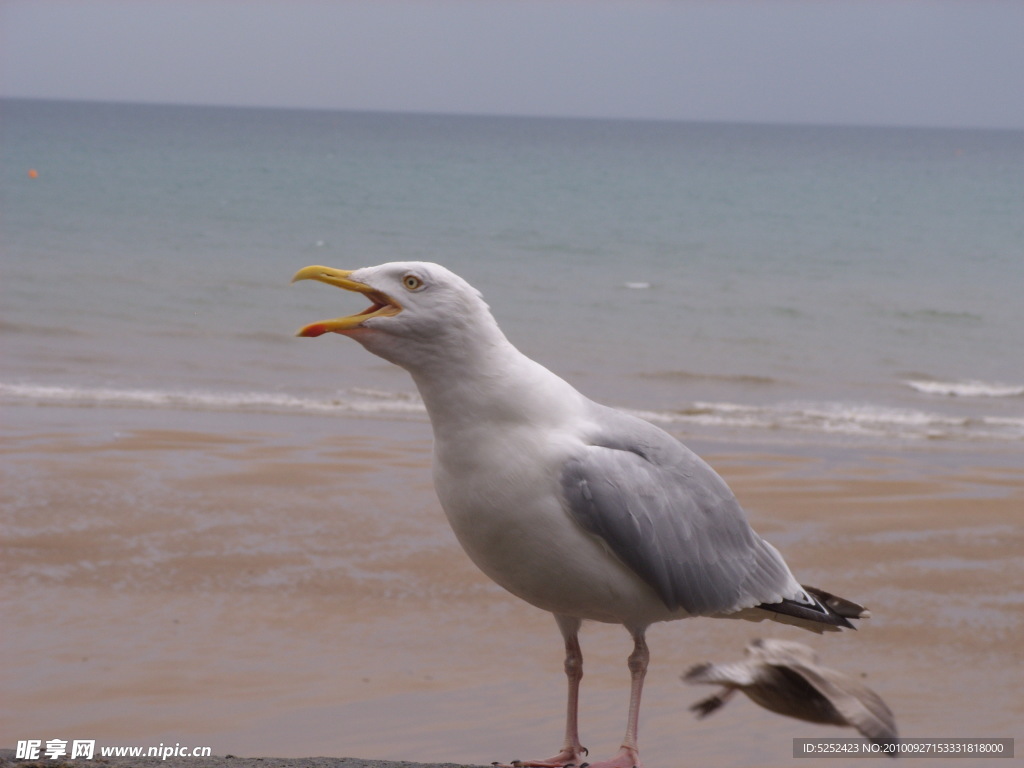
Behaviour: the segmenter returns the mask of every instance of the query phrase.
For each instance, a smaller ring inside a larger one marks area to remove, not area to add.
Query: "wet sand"
[[[564,700],[560,641],[551,617],[505,594],[475,570],[457,546],[432,493],[429,469],[430,429],[425,422],[84,408],[6,408],[0,438],[2,466],[4,665],[2,747],[21,739],[94,739],[101,745],[183,744],[246,757],[356,756],[367,759],[476,764],[550,754],[560,745]],[[739,700],[707,720],[697,722],[686,708],[708,691],[683,685],[678,676],[695,662],[736,658],[752,636],[799,638],[817,649],[828,666],[859,674],[894,708],[902,736],[1017,737],[1024,721],[1021,639],[1024,634],[1024,465],[1019,448],[983,453],[925,446],[748,449],[734,443],[690,442],[728,479],[759,532],[779,547],[801,580],[862,602],[874,613],[858,631],[820,637],[771,623],[698,620],[655,626],[648,635],[653,657],[642,713],[641,740],[646,765],[791,765],[793,737],[853,735],[845,730],[782,719]],[[587,625],[582,640],[586,662],[581,715],[583,739],[596,759],[616,749],[626,708],[628,635],[619,627]]]

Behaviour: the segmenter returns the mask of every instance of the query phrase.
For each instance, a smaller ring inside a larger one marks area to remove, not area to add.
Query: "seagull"
[[[705,462],[668,433],[646,421],[589,400],[560,377],[521,353],[503,334],[480,293],[465,280],[437,263],[394,262],[350,271],[320,266],[301,268],[292,281],[314,280],[361,294],[372,304],[360,313],[305,325],[296,335],[313,338],[332,332],[353,338],[370,352],[409,371],[426,407],[433,430],[433,476],[436,493],[458,541],[476,566],[508,592],[553,615],[564,641],[568,691],[565,735],[561,751],[545,760],[516,761],[515,765],[549,768],[583,764],[588,751],[580,743],[577,720],[582,654],[578,637],[583,620],[622,624],[634,640],[627,664],[631,680],[626,732],[616,756],[589,768],[640,768],[637,735],[641,694],[650,656],[644,633],[652,623],[693,617],[770,618],[818,631],[852,627],[849,619],[868,617],[861,605],[797,582],[777,550],[753,531],[727,483]]]
[[[745,660],[724,664],[705,663],[695,666],[682,676],[686,682],[697,684],[716,684],[723,687],[720,692],[692,706],[698,717],[705,717],[720,708],[738,691],[745,693],[752,701],[773,712],[811,722],[854,727],[865,737],[877,744],[892,743],[899,738],[893,713],[878,694],[849,675],[820,665],[816,654],[811,648],[799,642],[774,639],[756,639],[747,646]]]

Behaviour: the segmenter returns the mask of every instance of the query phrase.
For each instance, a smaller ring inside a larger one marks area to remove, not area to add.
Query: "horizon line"
[[[0,95],[0,101],[14,101],[127,106],[246,110],[387,115],[419,117],[443,117],[475,119],[545,120],[560,121],[751,126],[787,128],[872,129],[947,131],[1023,132],[1024,127],[961,125],[946,125],[907,123],[760,120],[731,118],[683,118],[527,113],[427,110],[407,109],[309,106],[261,104],[234,104],[228,103],[114,99],[75,97]]]

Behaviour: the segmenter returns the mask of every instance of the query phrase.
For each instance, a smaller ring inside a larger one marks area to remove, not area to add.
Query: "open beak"
[[[358,314],[312,323],[300,329],[296,335],[302,337],[316,337],[329,332],[341,333],[358,327],[369,318],[396,315],[403,309],[396,301],[387,295],[349,277],[353,271],[313,265],[299,270],[292,279],[292,283],[303,280],[315,280],[363,294],[371,300],[372,305]]]

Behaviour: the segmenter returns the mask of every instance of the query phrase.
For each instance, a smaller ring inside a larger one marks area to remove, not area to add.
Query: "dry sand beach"
[[[4,707],[3,747],[22,739],[95,739],[99,745],[203,744],[217,755],[296,757],[315,755],[476,764],[547,754],[560,739],[564,689],[560,642],[551,617],[503,593],[472,566],[456,544],[433,495],[429,473],[430,429],[425,421],[112,408],[5,408],[2,432]],[[703,722],[686,710],[705,690],[683,686],[678,676],[694,662],[735,659],[752,636],[790,637],[812,644],[827,665],[860,674],[893,707],[903,736],[1015,737],[1023,721],[1021,638],[1024,631],[1024,468],[1017,448],[980,454],[926,446],[835,445],[773,451],[712,442],[694,445],[730,482],[759,532],[779,547],[800,579],[861,601],[873,610],[859,631],[819,637],[775,624],[698,620],[655,626],[649,636],[653,657],[640,729],[646,765],[791,766],[793,737],[853,735],[844,730],[781,719],[743,700]],[[620,627],[589,625],[584,629],[583,741],[598,755],[617,746],[626,704],[628,637]]]

